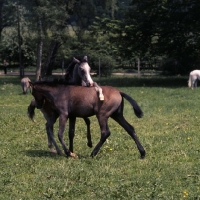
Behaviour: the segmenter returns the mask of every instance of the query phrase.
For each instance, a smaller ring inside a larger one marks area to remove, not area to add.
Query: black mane
[[[62,85],[72,85],[74,84],[70,83],[67,81],[63,79],[56,79],[56,78],[52,80],[39,81],[35,81],[34,84],[39,85],[45,85],[43,84],[51,86]]]
[[[73,73],[74,68],[77,63],[72,61],[72,62],[67,66],[65,76],[65,81],[70,81],[68,80],[72,79]]]

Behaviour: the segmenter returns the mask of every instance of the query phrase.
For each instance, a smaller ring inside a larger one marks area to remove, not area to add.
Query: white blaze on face
[[[93,81],[90,74],[90,67],[86,61],[85,63],[84,63],[80,66],[83,71],[84,69],[84,77],[81,78],[84,80],[84,81],[89,83],[91,87],[92,85],[93,87]]]

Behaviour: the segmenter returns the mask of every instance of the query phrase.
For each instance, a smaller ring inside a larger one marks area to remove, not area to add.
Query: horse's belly
[[[76,108],[71,110],[70,115],[72,115],[76,117],[89,117],[94,115],[94,110],[87,107],[85,107],[79,106],[81,107],[76,107]]]

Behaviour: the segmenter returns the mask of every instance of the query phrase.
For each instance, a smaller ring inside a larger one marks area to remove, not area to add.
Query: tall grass
[[[89,199],[137,199],[200,199],[200,174],[199,170],[200,162],[199,107],[200,89],[190,90],[187,86],[187,78],[183,77],[115,77],[96,80],[102,85],[113,85],[133,97],[141,107],[145,116],[141,119],[136,118],[129,103],[125,100],[124,116],[134,126],[138,136],[147,153],[145,159],[141,160],[139,153],[134,142],[122,128],[111,119],[109,123],[111,135],[94,159],[89,157],[92,150],[86,146],[86,127],[82,119],[78,119],[76,125],[76,132],[74,144],[74,152],[78,154],[79,159],[68,158],[54,154],[48,151],[44,117],[39,110],[36,110],[35,123],[29,120],[26,113],[29,104],[32,98],[31,94],[23,95],[19,84],[20,80],[16,77],[0,76],[0,83],[0,196],[0,200],[17,199],[74,199],[78,200]],[[96,145],[100,137],[99,127],[96,118],[91,117],[91,128],[93,144]],[[57,135],[58,123],[55,124],[55,135]],[[65,140],[68,144],[67,128],[65,134]]]

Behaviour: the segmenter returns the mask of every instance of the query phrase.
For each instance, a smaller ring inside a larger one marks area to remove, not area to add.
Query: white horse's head
[[[78,74],[79,76],[82,80],[82,85],[91,86],[93,86],[93,82],[94,83],[91,77],[90,72],[91,69],[87,61],[87,56],[84,56],[83,60],[77,64],[78,66]]]
[[[91,77],[90,72],[91,69],[87,62],[84,62],[80,64],[78,72],[80,77],[82,78],[82,81],[85,82],[81,84],[84,84],[85,83],[87,87],[88,86],[93,86],[93,81]]]

